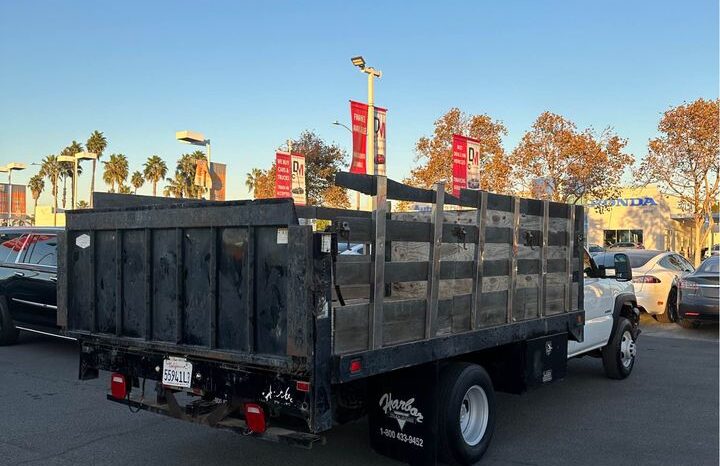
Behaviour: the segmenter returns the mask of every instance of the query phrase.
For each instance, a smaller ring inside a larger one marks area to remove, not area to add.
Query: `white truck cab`
[[[625,378],[632,372],[636,354],[636,341],[639,334],[639,312],[632,282],[632,271],[627,255],[620,253],[600,253],[614,256],[612,261],[604,260],[599,263],[615,263],[613,268],[598,267],[596,262],[586,249],[584,255],[584,301],[585,319],[584,342],[569,341],[568,346],[568,358],[588,355],[602,358],[606,374],[610,378]]]

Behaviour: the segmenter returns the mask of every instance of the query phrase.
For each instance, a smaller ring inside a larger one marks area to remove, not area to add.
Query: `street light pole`
[[[8,174],[8,209],[7,226],[11,226],[12,206],[12,170],[23,170],[27,167],[25,163],[11,162],[6,166]]]
[[[371,67],[366,66],[366,62],[362,56],[351,57],[351,62],[363,72],[368,75],[368,106],[366,144],[366,174],[377,175],[377,167],[375,161],[375,139],[374,98],[374,78],[382,78],[382,72]]]

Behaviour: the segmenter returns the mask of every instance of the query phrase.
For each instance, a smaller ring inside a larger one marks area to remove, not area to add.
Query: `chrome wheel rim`
[[[482,388],[478,385],[472,385],[466,392],[463,398],[460,409],[460,417],[459,422],[462,435],[465,442],[471,446],[477,445],[482,439],[486,431],[489,417],[489,405],[487,396]]]
[[[631,333],[627,330],[623,333],[620,347],[621,357],[621,361],[624,367],[628,368],[632,363],[636,355],[636,345]]]

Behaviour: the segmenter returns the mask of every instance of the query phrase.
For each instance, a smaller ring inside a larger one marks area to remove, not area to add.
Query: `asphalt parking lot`
[[[570,361],[567,379],[521,396],[499,394],[499,417],[495,437],[482,465],[627,464],[657,465],[696,464],[718,465],[718,328],[687,330],[674,325],[661,325],[644,316],[637,364],[631,377],[623,382],[605,379],[599,360],[588,358]],[[364,420],[337,428],[328,435],[328,444],[309,451],[244,438],[235,434],[185,423],[144,412],[133,414],[126,407],[105,401],[108,374],[101,374],[101,379],[84,383],[76,380],[77,364],[75,343],[38,336],[23,335],[18,345],[0,348],[0,465],[18,465],[237,464],[249,465],[398,464],[374,454],[369,448]]]

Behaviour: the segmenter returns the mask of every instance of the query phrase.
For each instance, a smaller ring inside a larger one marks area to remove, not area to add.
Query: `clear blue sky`
[[[12,161],[36,162],[49,153],[56,153],[73,139],[84,141],[93,129],[104,131],[110,143],[106,153],[125,153],[135,171],[150,154],[160,154],[172,168],[178,155],[190,148],[174,141],[175,130],[190,129],[204,132],[213,142],[213,160],[228,163],[229,197],[246,198],[245,175],[251,167],[269,167],[277,147],[307,128],[350,149],[349,132],[330,123],[336,119],[349,122],[348,99],[366,100],[366,80],[348,59],[359,53],[385,74],[376,86],[376,103],[388,108],[388,175],[401,180],[414,164],[414,142],[422,135],[431,134],[433,121],[454,105],[469,113],[486,113],[504,122],[510,132],[503,144],[510,150],[543,110],[558,112],[583,127],[603,128],[609,125],[629,141],[629,150],[637,156],[645,154],[647,140],[655,135],[658,118],[667,107],[700,97],[715,98],[718,94],[718,1],[712,0],[673,2],[662,1],[352,2],[313,2],[51,1],[3,0],[0,11],[0,165]],[[23,183],[37,170],[36,166],[15,177]],[[85,199],[88,176],[83,175],[80,188]]]

